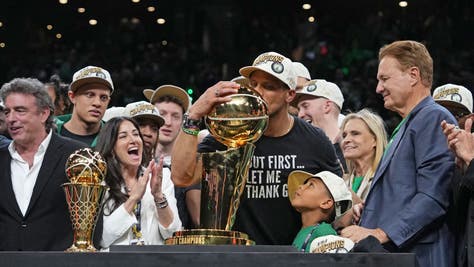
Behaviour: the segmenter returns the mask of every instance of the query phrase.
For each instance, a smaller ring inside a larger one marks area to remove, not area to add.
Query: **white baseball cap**
[[[343,215],[346,212],[351,209],[352,205],[352,195],[343,179],[335,174],[329,171],[323,171],[316,174],[312,174],[304,171],[296,170],[290,173],[288,177],[288,196],[291,202],[293,200],[295,193],[299,186],[303,184],[310,178],[320,178],[328,189],[331,194],[333,198],[335,203],[335,207],[336,219]]]
[[[125,116],[129,116],[124,113],[125,107],[116,107],[115,106],[108,108],[105,112],[103,117],[102,120],[106,122],[112,118],[116,117]]]
[[[296,97],[292,104],[297,105],[297,104],[301,95],[309,95],[317,97],[323,97],[333,102],[340,108],[341,110],[344,102],[344,98],[342,93],[339,87],[335,83],[329,82],[323,79],[314,79],[305,84],[301,91],[296,92]]]
[[[333,235],[325,235],[327,236],[322,236],[314,239],[311,243],[309,252],[313,253],[347,253],[352,250],[355,244],[351,239],[339,236]]]
[[[472,93],[465,87],[460,85],[452,84],[446,84],[436,88],[433,93],[433,97],[436,102],[445,107],[451,112],[455,114],[460,114],[467,115],[473,112],[473,100]]]
[[[293,69],[297,77],[301,77],[307,79],[308,81],[312,79],[311,78],[309,71],[302,63],[298,62],[293,62]]]
[[[274,52],[267,52],[260,55],[256,58],[251,66],[247,66],[240,69],[239,72],[241,75],[249,79],[252,72],[256,70],[260,70],[265,72],[271,75],[285,83],[289,88],[294,90],[296,87],[296,76],[293,70],[293,66],[292,61],[288,58],[278,53]]]
[[[124,112],[126,116],[132,117],[133,118],[137,120],[144,119],[150,119],[156,122],[159,128],[160,127],[164,124],[164,120],[159,114],[159,112],[156,107],[152,104],[148,102],[144,101],[139,101],[137,102],[129,103],[125,108]]]
[[[145,97],[149,100],[151,104],[155,104],[160,97],[167,95],[173,96],[177,98],[182,102],[185,113],[187,111],[190,105],[190,99],[188,95],[185,91],[185,90],[177,86],[171,85],[161,85],[163,86],[159,86],[156,90],[148,89],[143,90],[143,93]]]
[[[101,67],[92,66],[88,66],[81,69],[74,73],[72,81],[69,88],[70,91],[74,92],[83,85],[91,83],[99,83],[105,86],[110,89],[111,93],[113,93],[114,89],[113,83],[109,72]]]

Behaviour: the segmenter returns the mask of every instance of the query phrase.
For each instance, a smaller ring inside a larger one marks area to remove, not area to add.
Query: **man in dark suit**
[[[17,78],[3,85],[0,91],[0,97],[4,102],[7,127],[13,142],[6,148],[0,150],[0,250],[64,250],[71,246],[73,239],[72,228],[64,192],[61,185],[67,181],[65,170],[65,163],[70,153],[86,145],[75,141],[61,137],[52,131],[53,117],[53,104],[42,83],[35,79],[27,78]]]
[[[444,120],[455,124],[455,118],[444,108],[436,104],[431,96],[430,90],[432,83],[433,65],[431,57],[423,44],[413,41],[397,41],[382,48],[379,53],[378,83],[376,91],[383,96],[385,108],[397,112],[403,119],[394,131],[384,155],[376,171],[361,217],[359,226],[350,226],[342,230],[342,235],[356,242],[370,235],[375,236],[390,252],[410,252],[415,253],[420,266],[454,266],[454,237],[448,228],[446,216],[450,203],[451,191],[450,186],[454,168],[454,155],[450,152],[439,124]]]

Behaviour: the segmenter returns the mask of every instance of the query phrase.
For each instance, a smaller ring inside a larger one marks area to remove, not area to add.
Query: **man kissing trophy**
[[[248,175],[250,164],[255,147],[252,143],[258,140],[266,129],[268,122],[268,116],[267,105],[257,93],[242,85],[237,94],[231,95],[232,101],[217,105],[205,119],[206,126],[210,133],[216,140],[225,145],[228,149],[223,151],[198,154],[197,166],[203,170],[195,172],[201,174],[201,189],[200,229],[186,230],[175,232],[173,236],[165,241],[168,245],[189,244],[246,245],[253,245],[254,241],[250,240],[247,234],[231,230]]]

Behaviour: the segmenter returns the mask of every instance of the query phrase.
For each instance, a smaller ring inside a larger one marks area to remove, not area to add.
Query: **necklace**
[[[132,191],[133,187],[134,186],[130,187],[126,185],[128,184],[124,184],[124,187],[127,194],[128,194]]]
[[[272,122],[272,125],[267,128],[264,134],[267,136],[272,137],[281,137],[286,135],[290,132],[293,127],[295,118],[291,115],[288,114],[289,123],[289,127],[283,132],[281,131],[282,129],[281,125],[284,125],[284,122],[280,121],[276,122]]]
[[[289,116],[290,120],[289,126],[287,130],[285,131],[283,135],[284,135],[288,134],[291,130],[294,124],[294,120],[295,120],[293,116]]]
[[[136,183],[136,179],[126,178],[123,182],[123,186],[127,194],[129,194],[133,189]]]

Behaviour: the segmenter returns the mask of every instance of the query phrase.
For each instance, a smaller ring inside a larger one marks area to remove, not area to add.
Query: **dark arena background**
[[[174,84],[185,88],[194,100],[207,88],[220,80],[229,80],[237,76],[239,67],[250,65],[257,55],[266,51],[276,51],[305,64],[314,78],[321,78],[337,83],[343,91],[345,99],[343,113],[369,107],[380,113],[386,119],[389,130],[400,120],[394,114],[383,109],[383,101],[375,92],[378,48],[394,40],[411,39],[423,42],[428,48],[434,60],[434,88],[447,82],[463,85],[470,89],[474,88],[474,17],[472,0],[381,0],[286,1],[250,0],[233,1],[227,0],[198,1],[194,0],[30,0],[1,0],[0,5],[0,80],[2,84],[16,77],[36,77],[45,83],[53,73],[59,74],[63,81],[69,83],[75,71],[87,65],[98,65],[110,71],[116,88],[110,106],[122,106],[130,102],[143,99],[142,89],[155,88],[163,84]]]

